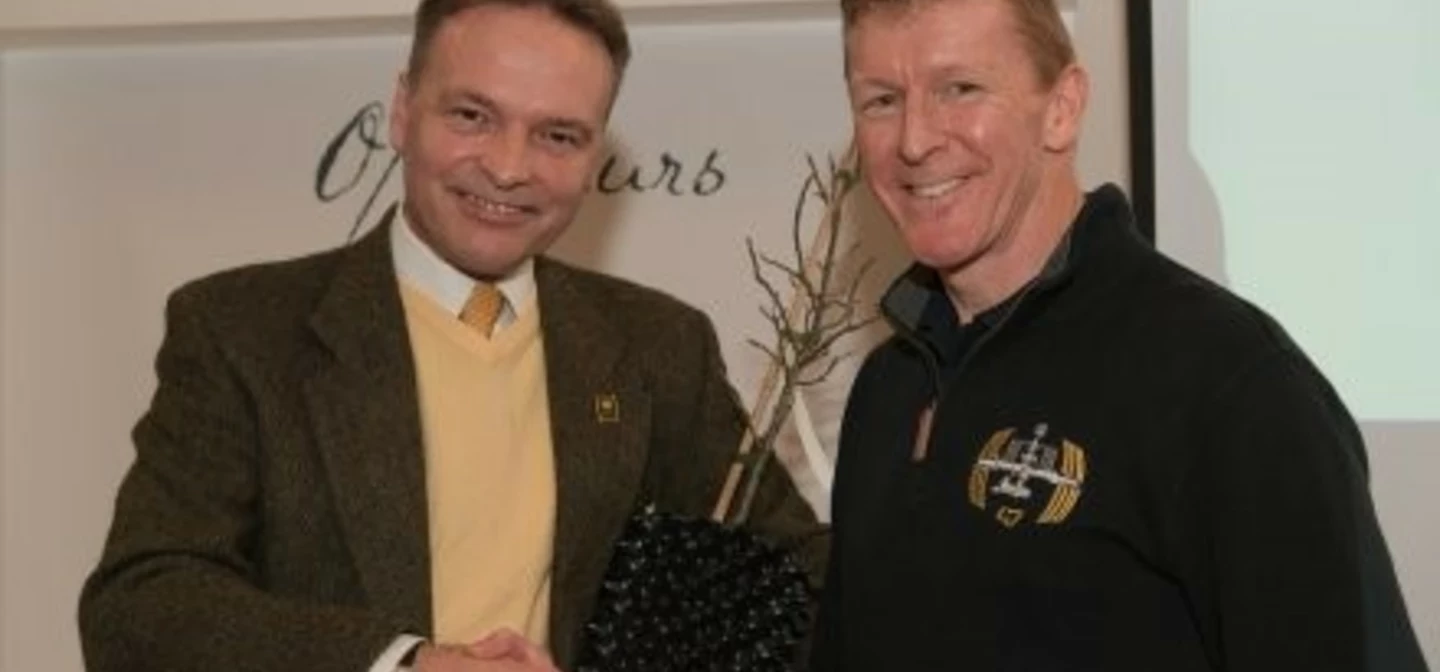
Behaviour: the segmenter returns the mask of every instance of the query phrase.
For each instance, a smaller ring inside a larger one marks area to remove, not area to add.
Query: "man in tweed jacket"
[[[262,670],[334,671],[546,669],[537,657],[476,661],[468,649],[399,642],[432,634],[431,558],[427,535],[427,475],[412,342],[397,276],[396,242],[402,233],[418,240],[453,269],[482,282],[505,282],[518,273],[532,274],[540,321],[556,497],[548,625],[550,652],[561,667],[572,662],[613,543],[636,505],[651,501],[668,510],[706,515],[720,489],[744,425],[719,358],[715,332],[704,315],[658,292],[546,259],[540,254],[571,221],[598,165],[606,120],[629,52],[623,25],[606,0],[424,0],[417,15],[415,49],[395,97],[390,135],[406,166],[404,208],[354,245],[305,258],[229,271],[186,285],[170,297],[153,404],[134,430],[137,458],[123,481],[105,554],[82,594],[80,620],[87,667],[94,672]],[[771,469],[753,517],[759,530],[797,546],[815,571],[822,562],[824,540],[782,469]]]

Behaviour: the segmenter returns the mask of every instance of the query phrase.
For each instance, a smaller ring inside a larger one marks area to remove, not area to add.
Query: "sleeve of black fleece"
[[[1365,449],[1357,428],[1331,387],[1297,351],[1279,349],[1234,378],[1201,417],[1197,449],[1177,494],[1177,518],[1172,532],[1178,543],[1180,574],[1215,668],[1235,672],[1303,670],[1310,672],[1423,672],[1426,668],[1409,622],[1369,493]]]

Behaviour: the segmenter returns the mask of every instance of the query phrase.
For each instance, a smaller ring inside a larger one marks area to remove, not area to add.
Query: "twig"
[[[772,329],[773,342],[770,346],[755,338],[748,343],[765,354],[770,363],[754,408],[747,419],[749,429],[739,446],[738,457],[715,509],[714,519],[739,524],[748,519],[759,485],[772,458],[775,442],[789,419],[799,389],[821,384],[833,374],[841,358],[831,351],[840,339],[866,327],[877,318],[857,319],[856,303],[859,289],[874,260],[866,259],[844,287],[837,287],[840,260],[855,255],[859,245],[848,246],[840,253],[839,234],[844,217],[843,204],[856,183],[853,152],[848,152],[840,165],[829,155],[825,174],[813,156],[806,156],[807,173],[794,206],[790,232],[793,266],[757,250],[752,239],[746,240],[752,275],[766,299],[760,310]],[[826,207],[808,250],[802,248],[802,236],[808,203],[813,197]],[[785,302],[769,274],[778,274],[791,291],[789,301]],[[738,501],[731,507],[737,486],[740,491]]]

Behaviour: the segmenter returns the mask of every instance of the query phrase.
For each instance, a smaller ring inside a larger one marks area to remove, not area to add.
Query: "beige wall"
[[[1077,6],[1075,37],[1078,58],[1091,74],[1091,94],[1079,159],[1080,173],[1089,185],[1112,180],[1128,190],[1130,183],[1129,105],[1126,31],[1125,0],[1085,0]]]
[[[9,375],[6,350],[6,336],[8,329],[4,298],[8,282],[7,268],[0,266],[0,484],[6,483],[6,468],[9,457],[3,428],[7,426],[7,417],[10,404],[9,395]],[[5,645],[7,601],[4,578],[7,572],[6,521],[9,504],[5,490],[0,488],[0,647]],[[4,226],[3,215],[6,198],[4,180],[0,178],[0,260],[5,259],[8,227]],[[4,129],[5,121],[3,113],[4,107],[5,86],[4,69],[0,66],[0,131]],[[0,132],[0,176],[8,168],[5,151],[4,133]],[[4,52],[0,51],[0,60]],[[0,652],[1,660],[4,652]]]
[[[250,23],[279,23],[402,18],[409,15],[415,5],[412,0],[248,0],[241,2],[209,2],[192,0],[6,0],[0,4],[0,31],[65,31],[122,28],[142,28]],[[618,4],[627,9],[647,8],[704,7],[727,8],[818,4],[812,0],[797,2],[790,0],[619,0]]]
[[[312,35],[390,31],[404,25],[413,7],[413,0],[248,0],[244,2],[197,2],[193,0],[65,0],[5,0],[0,3],[0,50],[8,44],[28,46],[96,41],[120,35],[129,40],[204,39],[208,37]],[[1129,187],[1128,111],[1124,0],[1061,0],[1061,6],[1075,17],[1074,32],[1079,57],[1092,74],[1092,94],[1080,159],[1080,173],[1089,185],[1112,180]],[[722,16],[759,12],[783,15],[786,11],[833,4],[827,0],[617,0],[632,15],[662,16],[667,12]]]

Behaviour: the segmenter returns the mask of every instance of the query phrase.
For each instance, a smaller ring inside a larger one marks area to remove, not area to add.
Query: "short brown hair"
[[[1017,25],[1017,29],[1026,44],[1041,83],[1047,87],[1054,84],[1064,69],[1076,61],[1075,50],[1058,8],[1054,0],[1003,0],[1003,4],[1009,7]],[[910,10],[923,4],[958,0],[841,0],[844,29],[848,33],[861,18],[878,11]]]
[[[627,31],[618,9],[610,0],[420,0],[415,14],[414,29],[408,64],[408,72],[411,79],[417,78],[425,66],[430,45],[439,29],[447,19],[469,9],[484,6],[501,6],[546,9],[566,23],[596,38],[604,47],[611,60],[617,85],[631,57],[631,50]]]

